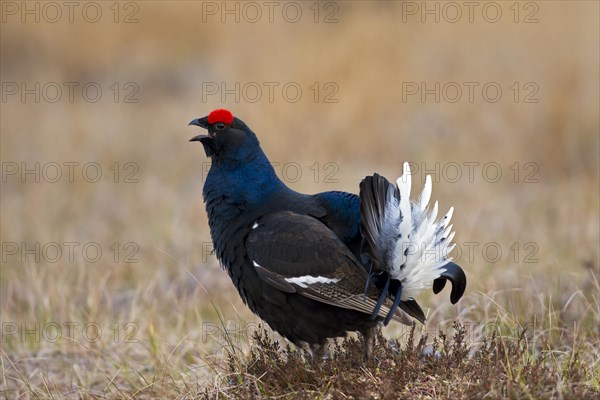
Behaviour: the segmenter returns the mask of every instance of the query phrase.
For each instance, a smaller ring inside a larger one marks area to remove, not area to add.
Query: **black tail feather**
[[[374,264],[376,269],[385,268],[385,253],[389,250],[390,244],[385,242],[387,233],[382,225],[385,220],[386,204],[390,196],[396,196],[396,188],[386,178],[376,173],[372,176],[368,176],[363,179],[360,184],[360,228],[363,242],[361,251],[367,254]]]
[[[420,322],[424,324],[426,319],[425,315],[423,311],[419,305],[415,300],[404,300],[399,305],[401,309],[411,316],[415,318]]]
[[[368,262],[369,267],[368,271],[367,278],[365,283],[364,292],[365,297],[367,292],[369,286],[370,286],[373,276],[373,268],[372,263],[369,259]]]
[[[380,310],[380,309],[388,295],[388,290],[390,283],[391,279],[390,279],[389,275],[388,275],[383,289],[379,297],[376,305],[372,314],[371,319],[374,320],[376,319]]]
[[[443,267],[447,270],[441,274],[439,278],[434,281],[433,287],[433,291],[436,295],[444,288],[447,280],[449,280],[452,284],[452,289],[450,299],[452,304],[456,304],[464,294],[466,288],[467,280],[466,276],[462,268],[453,262],[450,262]]]
[[[395,295],[394,302],[390,310],[390,311],[386,317],[383,325],[387,325],[391,320],[397,308],[400,303],[401,299],[402,288],[402,284],[399,282]]]

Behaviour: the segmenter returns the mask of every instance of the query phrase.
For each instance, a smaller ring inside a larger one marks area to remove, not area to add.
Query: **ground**
[[[599,3],[587,1],[488,2],[475,7],[472,22],[462,2],[319,2],[299,2],[303,16],[297,23],[262,9],[262,21],[250,21],[254,9],[236,1],[240,16],[212,12],[224,2],[114,2],[94,2],[82,17],[83,5],[75,6],[72,23],[64,2],[2,2],[0,64],[2,76],[1,131],[0,395],[6,398],[292,398],[594,398],[600,395],[600,150]],[[199,131],[187,123],[222,106],[231,110],[255,131],[278,174],[291,188],[308,194],[335,189],[357,193],[361,178],[376,171],[392,180],[401,175],[404,160],[412,163],[414,191],[419,191],[428,173],[433,175],[433,195],[443,212],[454,205],[455,259],[469,277],[465,297],[451,306],[447,287],[439,296],[427,291],[417,298],[427,314],[427,323],[411,329],[393,322],[382,330],[374,359],[366,362],[355,336],[330,344],[329,359],[316,364],[260,323],[248,310],[213,254],[201,192],[209,164],[199,143],[187,143]],[[460,21],[448,21],[456,6],[463,7]],[[101,7],[101,20],[90,22],[95,7]],[[493,22],[491,13],[498,4],[502,19]],[[52,21],[56,5],[64,7],[58,21]],[[419,10],[426,3],[440,18]]]

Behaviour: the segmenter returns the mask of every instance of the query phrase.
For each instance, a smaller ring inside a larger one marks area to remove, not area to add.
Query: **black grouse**
[[[368,176],[361,182],[359,195],[336,191],[308,195],[299,193],[286,186],[277,176],[253,131],[241,120],[227,110],[220,109],[189,123],[206,129],[208,134],[194,137],[190,140],[201,142],[207,156],[211,158],[211,165],[203,190],[212,240],[217,258],[229,274],[243,301],[273,329],[298,346],[307,346],[316,357],[322,356],[327,338],[343,336],[349,331],[357,331],[363,334],[368,357],[374,328],[381,322],[387,323],[392,319],[412,325],[411,316],[424,323],[426,317],[414,298],[422,290],[432,287],[435,293],[441,292],[447,280],[452,282],[451,303],[456,303],[463,295],[466,285],[466,276],[459,266],[451,262],[447,255],[453,248],[450,220],[453,209],[437,221],[437,201],[430,212],[428,207],[431,191],[431,179],[427,177],[422,195],[418,201],[410,202],[411,176],[408,164],[404,164],[404,173],[395,186],[378,174]]]

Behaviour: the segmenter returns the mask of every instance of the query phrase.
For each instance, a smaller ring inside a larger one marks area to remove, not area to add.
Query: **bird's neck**
[[[274,193],[289,190],[285,184],[278,178],[272,165],[260,147],[259,149],[250,156],[242,160],[225,159],[213,158],[212,163],[204,188],[204,194],[207,207],[211,201],[227,201],[234,204],[241,204],[249,210],[262,204]]]
[[[289,190],[277,176],[270,162],[262,150],[250,159],[246,159],[242,162],[225,162],[213,159],[203,190],[204,199],[208,216],[210,229],[217,256],[223,265],[230,266],[235,257],[235,249],[238,244],[234,239],[243,237],[251,228],[253,222],[265,212],[265,205],[273,198]]]

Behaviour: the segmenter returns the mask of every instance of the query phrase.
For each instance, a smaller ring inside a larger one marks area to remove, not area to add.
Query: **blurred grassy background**
[[[440,296],[424,295],[422,304],[431,308],[428,329],[455,317],[474,324],[506,318],[523,323],[541,319],[541,329],[581,332],[591,345],[598,341],[599,191],[599,5],[588,1],[519,3],[518,23],[510,2],[501,2],[502,18],[496,23],[487,22],[478,7],[469,23],[466,8],[457,24],[407,14],[406,2],[358,2],[320,3],[317,23],[314,3],[301,3],[302,16],[296,24],[285,21],[278,7],[269,23],[265,5],[259,22],[207,14],[207,4],[186,1],[160,2],[121,3],[117,24],[110,3],[99,2],[103,17],[96,23],[87,23],[76,10],[72,24],[64,13],[56,24],[11,13],[4,1],[0,43],[3,98],[1,106],[1,156],[4,170],[10,166],[98,162],[103,174],[98,183],[88,183],[76,167],[73,183],[65,177],[56,183],[13,175],[3,176],[1,196],[1,242],[27,245],[72,242],[81,243],[72,262],[64,255],[57,263],[3,250],[0,285],[2,323],[98,322],[106,334],[111,323],[135,322],[137,343],[110,340],[49,343],[2,332],[3,391],[24,387],[20,381],[42,382],[44,376],[60,389],[111,390],[110,377],[120,380],[126,370],[173,369],[197,379],[202,373],[203,357],[215,351],[215,342],[205,340],[206,324],[218,322],[211,298],[228,321],[254,321],[206,245],[210,240],[201,194],[207,162],[200,145],[186,142],[198,131],[185,125],[215,108],[226,107],[252,127],[273,163],[300,165],[301,177],[288,183],[297,190],[311,193],[328,190],[358,191],[358,182],[374,170],[392,178],[400,175],[404,159],[432,168],[459,163],[463,177],[456,182],[439,176],[433,191],[443,210],[453,204],[457,243],[479,242],[473,259],[460,258],[469,278],[467,294],[457,307],[449,305],[446,291]],[[72,103],[66,93],[56,102],[7,94],[7,82],[31,86],[56,82],[98,83],[104,92],[98,102],[85,101],[77,88]],[[403,82],[458,83],[465,91],[458,102],[403,95]],[[264,89],[262,99],[254,103],[242,94],[239,101],[205,93],[207,84],[234,86],[255,83]],[[99,262],[89,263],[80,254],[81,245],[96,242],[104,252]],[[502,98],[494,104],[483,99],[480,87],[492,81],[503,89]],[[492,162],[499,164],[503,176],[494,184],[482,175],[482,165]],[[286,101],[280,89],[292,81],[304,91],[298,102]],[[503,252],[494,263],[481,252],[485,243],[496,243]],[[123,183],[127,162],[135,163],[137,183]],[[539,88],[534,103],[524,103],[529,81]],[[473,103],[468,100],[464,82],[478,82]],[[129,241],[137,246],[134,263],[124,261]],[[268,101],[265,82],[276,82],[274,101]],[[134,83],[136,104],[122,101]],[[479,162],[471,182],[465,162]],[[334,104],[324,101],[332,86],[337,89]],[[119,163],[119,183],[113,182],[112,164]],[[510,88],[517,81],[521,91],[516,103]],[[121,253],[115,261],[111,244],[118,243]],[[114,101],[114,83],[119,83],[120,100]],[[534,10],[537,23],[522,22]],[[523,262],[532,249],[536,249],[532,263]],[[320,90],[317,102],[311,88],[316,82]],[[598,359],[598,347],[591,346],[590,357]],[[132,11],[137,22],[122,23]],[[67,368],[71,379],[57,378]],[[534,170],[534,183],[524,179]],[[319,176],[310,168],[318,162]],[[335,23],[323,21],[331,13]]]

